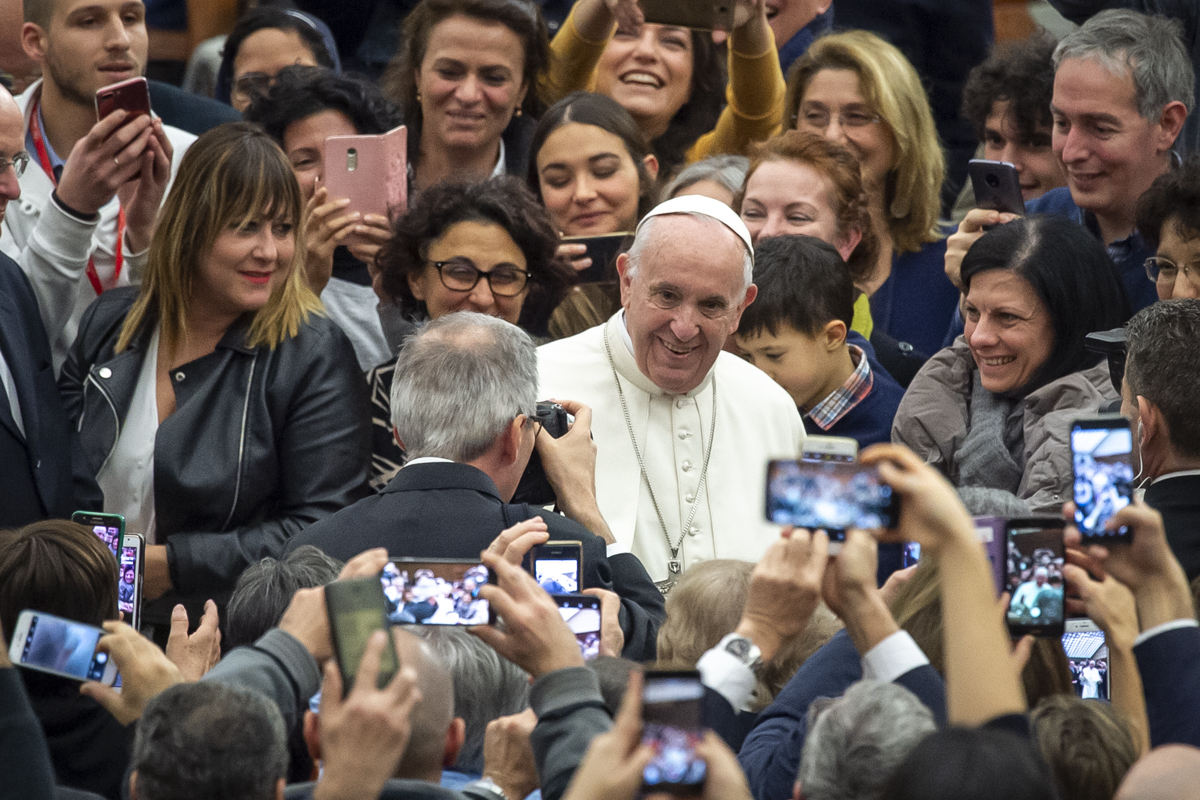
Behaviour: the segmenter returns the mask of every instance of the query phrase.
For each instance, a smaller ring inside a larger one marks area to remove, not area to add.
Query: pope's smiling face
[[[638,369],[668,394],[686,394],[702,384],[729,336],[736,330],[743,310],[753,301],[757,287],[744,285],[744,244],[733,232],[715,219],[685,215],[669,215],[655,218],[641,232],[646,242],[631,263],[628,254],[618,257],[622,303]]]

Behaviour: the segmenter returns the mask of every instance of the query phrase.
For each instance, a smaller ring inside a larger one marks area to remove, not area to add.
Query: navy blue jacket
[[[959,303],[959,291],[947,278],[944,271],[946,239],[926,244],[918,252],[898,254],[894,257],[890,276],[871,297],[870,304],[875,328],[900,342],[908,342],[926,358],[939,349]]]
[[[862,349],[867,358],[874,377],[872,390],[867,396],[828,429],[822,429],[802,411],[802,418],[807,434],[848,437],[857,440],[861,450],[873,444],[890,442],[892,424],[904,390],[878,361],[870,344],[859,334],[852,331],[847,338],[847,343],[855,345]]]
[[[761,713],[757,723],[746,738],[739,754],[739,760],[748,779],[752,794],[758,800],[777,800],[791,796],[807,731],[807,711],[812,702],[820,697],[838,697],[862,677],[860,657],[844,629],[836,635],[805,662],[772,704]],[[940,675],[928,664],[903,674],[896,682],[913,692],[933,713],[939,725],[944,724],[946,717],[944,684]]]
[[[1200,627],[1186,627],[1158,634],[1134,647],[1134,653],[1143,684],[1152,748],[1173,743],[1200,746]]]

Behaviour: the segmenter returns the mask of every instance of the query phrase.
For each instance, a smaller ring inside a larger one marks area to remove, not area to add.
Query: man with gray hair
[[[933,714],[913,692],[898,684],[863,680],[851,686],[843,696],[831,701],[816,700],[808,711],[809,731],[803,747],[799,770],[793,792],[793,800],[872,800],[878,796],[896,768],[919,742],[937,729]]]
[[[588,528],[607,532],[594,499],[589,466],[553,456],[559,448],[588,451],[589,434],[585,408],[578,408],[577,422],[561,439],[539,435],[539,425],[533,421],[537,402],[537,352],[528,334],[501,319],[471,312],[456,312],[430,322],[407,340],[398,357],[391,397],[392,422],[411,459],[384,490],[314,524],[290,540],[287,552],[309,543],[343,562],[370,548],[385,547],[393,557],[475,559],[506,529],[537,516],[543,519],[549,540],[579,540],[583,549],[582,587],[612,590],[622,597],[620,619],[625,638],[624,656],[637,660],[653,659],[658,624],[665,615],[662,600],[639,561],[628,553],[607,557],[604,540]],[[550,483],[560,497],[572,497],[565,509],[571,518],[526,505],[510,503],[537,440]]]
[[[632,250],[618,258],[622,309],[604,324],[539,349],[541,396],[580,401],[592,408],[591,429],[596,441],[596,489],[599,508],[612,531],[609,553],[633,551],[665,594],[685,567],[707,558],[729,558],[756,561],[779,535],[777,527],[765,522],[763,511],[767,462],[773,458],[798,458],[805,433],[795,405],[786,392],[760,370],[722,349],[755,295],[751,234],[727,205],[703,196],[682,196],[659,205],[640,223]]]
[[[1135,311],[1157,301],[1154,284],[1147,280],[1142,264],[1153,253],[1135,229],[1137,201],[1158,176],[1171,169],[1174,144],[1194,103],[1194,73],[1176,21],[1126,10],[1109,10],[1096,15],[1061,41],[1054,54],[1055,77],[1051,108],[1053,120],[1052,148],[1065,169],[1068,186],[1051,191],[1027,204],[1026,213],[1062,213],[1084,225],[1101,239],[1118,267]]]

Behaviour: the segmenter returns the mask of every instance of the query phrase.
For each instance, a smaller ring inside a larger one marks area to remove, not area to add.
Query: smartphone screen
[[[1062,645],[1068,660],[1073,686],[1077,695],[1083,699],[1098,699],[1110,702],[1109,671],[1109,653],[1105,635],[1089,620],[1070,620],[1067,624],[1068,630],[1063,634]]]
[[[601,622],[600,599],[589,595],[557,595],[552,597],[558,606],[563,619],[575,635],[582,654],[585,660],[591,660],[599,655]]]
[[[1010,595],[1007,623],[1013,634],[1060,635],[1064,625],[1064,582],[1062,571],[1065,560],[1062,520],[1014,519],[1006,526],[1007,555],[1006,588]]]
[[[902,567],[905,568],[918,564],[920,559],[921,545],[917,542],[905,542],[904,545]]]
[[[1111,532],[1105,529],[1106,523],[1116,512],[1130,504],[1133,496],[1132,435],[1127,419],[1111,419],[1077,420],[1072,427],[1071,442],[1074,470],[1073,498],[1076,506],[1075,521],[1082,537],[1103,542],[1128,541],[1131,535],[1126,526]]]
[[[135,534],[126,534],[123,538],[123,545],[119,561],[118,603],[119,609],[124,615],[124,620],[137,629],[140,623],[140,616],[142,573],[142,536]]]
[[[582,556],[582,545],[577,541],[560,541],[534,546],[531,552],[532,572],[537,583],[548,593],[552,595],[574,594],[579,592],[581,587],[580,564]]]
[[[706,762],[695,755],[695,747],[702,739],[701,710],[703,691],[698,672],[647,672],[643,689],[644,723],[642,743],[653,751],[653,757],[643,772],[643,784],[647,791],[677,791],[684,788],[693,789],[703,784],[706,772]]]
[[[391,624],[442,625],[486,625],[491,623],[492,615],[488,602],[479,596],[479,588],[490,582],[490,574],[486,566],[472,560],[438,560],[394,559],[384,566],[380,579],[387,604],[388,619]]]
[[[766,519],[777,524],[825,530],[833,542],[843,542],[845,530],[854,527],[865,529],[887,528],[894,525],[898,511],[897,500],[890,487],[881,482],[874,467],[834,462],[813,463],[788,460],[773,460],[768,464],[766,510]]]
[[[344,693],[348,693],[352,687],[370,636],[377,630],[386,630],[388,625],[384,600],[380,587],[373,578],[337,580],[325,587],[326,605],[337,662],[344,680]],[[380,689],[387,684],[399,669],[394,642],[389,642],[382,655],[376,683]]]
[[[19,659],[15,659],[20,665],[83,681],[88,680],[102,681],[110,671],[108,654],[97,650],[98,642],[104,634],[103,630],[85,624],[39,612],[25,611],[21,616],[30,615],[27,629],[18,622],[17,631],[24,631]]]
[[[99,537],[116,559],[120,560],[120,551],[124,528],[124,518],[120,515],[78,511],[72,515],[72,521],[82,524],[89,528]]]

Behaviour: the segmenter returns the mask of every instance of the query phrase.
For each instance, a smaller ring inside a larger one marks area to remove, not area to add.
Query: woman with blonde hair
[[[267,135],[254,126],[237,122],[208,131],[187,151],[159,218],[141,286],[107,291],[88,308],[60,379],[65,407],[79,430],[82,447],[105,495],[105,511],[124,515],[128,531],[146,535],[144,592],[147,623],[164,624],[176,600],[197,610],[205,598],[224,599],[245,567],[267,556],[279,557],[290,535],[366,495],[370,429],[367,390],[347,337],[328,318],[304,279],[301,190],[284,154]]]
[[[899,50],[876,35],[863,31],[849,31],[819,38],[793,66],[788,79],[784,119],[785,127],[816,133],[843,144],[858,158],[869,203],[869,210],[879,252],[871,280],[865,287],[870,297],[875,329],[927,356],[939,350],[958,302],[958,291],[943,274],[945,239],[938,223],[941,188],[945,173],[944,159],[929,103],[915,70]]]

